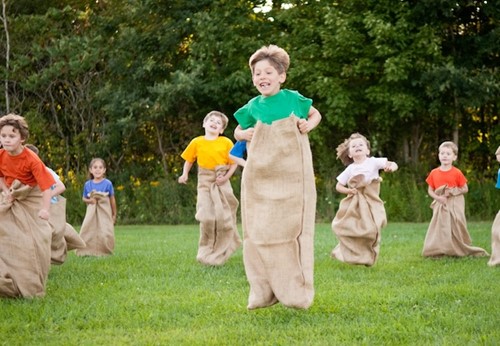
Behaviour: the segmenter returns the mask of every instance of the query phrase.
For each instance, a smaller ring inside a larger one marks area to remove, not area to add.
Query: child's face
[[[4,125],[0,130],[0,142],[5,150],[11,155],[17,155],[21,153],[23,149],[22,143],[23,144],[25,140],[21,138],[21,134],[17,129],[10,125]]]
[[[97,161],[93,163],[89,170],[92,175],[93,175],[94,179],[101,179],[104,177],[106,170],[103,163],[101,161]]]
[[[370,153],[367,144],[365,140],[361,138],[357,138],[349,141],[349,157],[355,160],[356,159],[360,159],[368,157]]]
[[[261,60],[254,65],[253,73],[252,77],[254,86],[255,86],[262,96],[270,96],[274,95],[280,91],[281,85],[286,79],[286,73],[279,73],[276,68],[272,66],[268,60]]]
[[[457,155],[455,155],[452,149],[448,147],[444,147],[439,150],[439,155],[438,153],[439,160],[442,165],[452,165],[455,160],[457,159]]]
[[[223,121],[220,117],[213,115],[209,117],[208,117],[203,124],[203,127],[207,133],[215,135],[218,135],[223,133],[224,127]]]

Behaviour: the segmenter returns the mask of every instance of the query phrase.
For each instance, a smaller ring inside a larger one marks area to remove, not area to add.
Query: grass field
[[[488,258],[447,258],[436,260],[424,259],[420,255],[427,224],[391,223],[383,230],[380,258],[374,267],[353,266],[333,261],[328,255],[336,242],[328,224],[317,224],[315,242],[315,302],[309,310],[297,310],[286,308],[279,304],[269,308],[251,311],[246,310],[248,287],[243,266],[241,249],[222,267],[205,267],[195,261],[198,237],[198,225],[180,226],[116,226],[116,253],[108,258],[80,258],[71,253],[65,265],[51,267],[46,298],[26,300],[0,299],[0,345],[500,345],[500,267],[487,267]],[[474,245],[490,250],[491,223],[468,223]]]

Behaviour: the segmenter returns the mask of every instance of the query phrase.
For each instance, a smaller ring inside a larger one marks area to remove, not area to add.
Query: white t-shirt
[[[365,176],[365,181],[369,182],[375,179],[379,178],[379,171],[387,166],[388,158],[383,158],[369,157],[361,163],[351,163],[341,174],[337,176],[337,181],[343,185],[347,185],[348,181],[353,177],[361,174]]]

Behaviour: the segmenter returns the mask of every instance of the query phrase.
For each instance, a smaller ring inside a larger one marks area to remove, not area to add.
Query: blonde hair
[[[271,65],[277,70],[279,74],[286,73],[289,67],[290,63],[290,59],[288,53],[284,49],[279,47],[275,45],[271,45],[267,46],[262,47],[252,54],[249,60],[249,66],[253,75],[255,64],[258,62],[264,60],[268,60]]]
[[[352,158],[350,157],[349,156],[349,146],[351,141],[355,139],[359,139],[360,138],[364,140],[367,146],[368,150],[371,150],[370,143],[365,136],[362,135],[358,133],[353,133],[349,138],[345,139],[343,143],[339,145],[336,149],[337,154],[337,158],[341,160],[342,163],[346,166],[354,162]]]
[[[4,127],[5,126],[11,126],[18,130],[22,139],[27,140],[29,136],[29,130],[28,125],[24,117],[21,116],[16,114],[10,113],[6,115],[5,115],[0,118],[0,129]]]
[[[442,143],[441,143],[439,147],[439,151],[440,150],[443,148],[447,148],[451,149],[456,156],[458,156],[458,147],[454,142],[450,141],[446,141]]]
[[[90,179],[94,179],[94,177],[90,170],[95,163],[97,162],[101,162],[104,168],[106,169],[106,165],[105,161],[101,158],[97,157],[91,160],[89,164],[89,173],[88,175]]]
[[[222,120],[223,130],[225,130],[228,124],[229,119],[228,118],[224,113],[217,111],[210,111],[205,117],[203,121],[203,125],[211,116],[215,116],[218,117]]]

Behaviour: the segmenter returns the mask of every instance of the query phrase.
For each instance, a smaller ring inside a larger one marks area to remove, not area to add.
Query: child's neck
[[[104,180],[104,177],[98,177],[100,178],[95,178],[91,179],[94,181],[92,182],[98,183]]]
[[[454,166],[451,164],[441,164],[440,169],[442,171],[448,171]]]
[[[19,146],[13,150],[12,151],[8,151],[6,150],[9,155],[12,156],[16,156],[20,155],[23,151],[24,150],[24,146],[21,145]]]
[[[363,156],[359,157],[353,156],[353,163],[360,164],[364,162],[367,158],[367,156]]]
[[[209,132],[205,133],[204,138],[208,140],[214,140],[218,138],[219,136],[219,134],[207,133]]]

